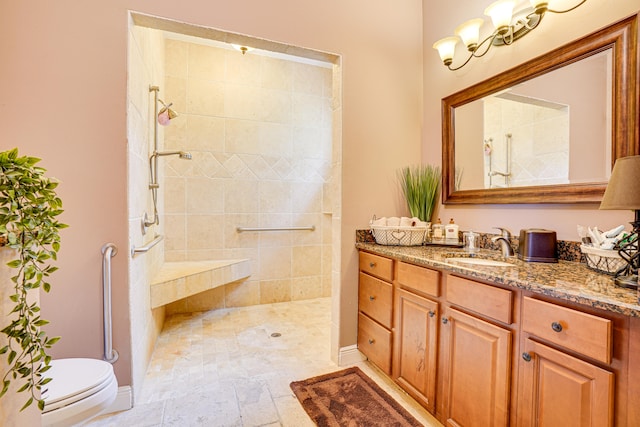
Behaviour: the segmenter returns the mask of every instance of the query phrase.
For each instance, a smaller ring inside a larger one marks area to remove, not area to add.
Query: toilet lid
[[[51,406],[59,407],[61,402],[66,405],[92,394],[98,391],[106,385],[114,377],[112,364],[105,361],[95,359],[77,358],[65,359],[52,360],[50,364],[51,368],[43,375],[53,379],[46,385],[47,391],[42,395],[48,410]]]

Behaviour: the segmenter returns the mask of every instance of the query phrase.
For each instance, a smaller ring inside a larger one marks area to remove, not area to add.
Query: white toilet
[[[44,374],[53,380],[46,385],[47,391],[42,396],[45,401],[45,406],[42,416],[42,426],[50,427],[69,427],[85,422],[99,415],[113,403],[116,397],[118,389],[117,381],[111,364],[102,360],[82,358],[51,360],[51,368]]]

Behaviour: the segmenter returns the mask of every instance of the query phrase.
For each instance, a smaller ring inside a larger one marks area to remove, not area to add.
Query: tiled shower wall
[[[167,306],[168,313],[269,303],[329,296],[331,292],[332,201],[330,196],[332,160],[332,67],[260,55],[252,52],[244,55],[237,51],[168,38],[165,43],[165,102],[171,102],[179,115],[165,130],[165,149],[190,151],[194,158],[190,161],[169,157],[163,159],[164,183],[165,262],[190,260],[250,258],[252,274],[248,280],[211,290]],[[237,232],[236,227],[278,227],[315,225],[315,231],[254,232]]]
[[[496,97],[485,98],[484,111],[485,141],[492,139],[492,170],[506,172],[507,166],[506,133],[512,134],[511,149],[511,178],[509,182],[510,187],[533,185],[565,184],[569,182],[569,115],[568,106],[552,108],[533,103],[517,102]],[[493,186],[504,187],[504,177],[496,176],[491,180],[488,175],[489,169],[489,156],[485,154],[485,188],[489,188],[492,181]]]
[[[153,210],[149,188],[149,157],[153,150],[153,108],[154,96],[149,91],[149,85],[162,85],[164,80],[164,40],[161,31],[137,26],[130,23],[128,41],[127,139],[128,143],[128,205],[129,233],[131,244],[135,246],[141,246],[151,241],[156,233],[162,234],[163,224],[150,228],[144,236],[141,229],[142,218],[145,212],[152,216]],[[162,329],[165,313],[164,308],[151,309],[149,292],[151,279],[159,269],[163,261],[162,245],[158,245],[149,252],[132,257],[129,263],[129,290],[132,345],[132,382],[134,398],[138,395],[157,337]],[[119,248],[119,256],[128,256],[128,248]]]

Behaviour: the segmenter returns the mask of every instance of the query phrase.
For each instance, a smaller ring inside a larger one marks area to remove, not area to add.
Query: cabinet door
[[[527,338],[524,348],[523,360],[521,364],[522,382],[519,395],[518,416],[520,426],[558,426],[567,427],[598,426],[611,426],[613,411],[613,373]]]
[[[441,332],[443,336],[443,367],[443,420],[446,426],[483,427],[490,426],[494,427],[507,426],[509,421],[510,379],[512,339],[512,332],[472,316],[465,314],[449,307],[442,318]]]
[[[393,377],[408,393],[421,402],[429,411],[434,412],[435,406],[436,371],[438,306],[436,302],[429,300],[398,288],[396,296],[396,328],[394,332],[394,346]]]

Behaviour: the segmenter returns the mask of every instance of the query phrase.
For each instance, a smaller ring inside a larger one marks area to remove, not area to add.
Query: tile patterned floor
[[[103,416],[89,423],[93,427],[181,426],[284,426],[301,427],[314,425],[308,417],[289,388],[290,382],[342,369],[330,361],[330,298],[255,306],[173,316],[167,319],[148,368],[142,392],[131,410]],[[426,426],[441,426],[437,421],[368,362],[356,364]]]

